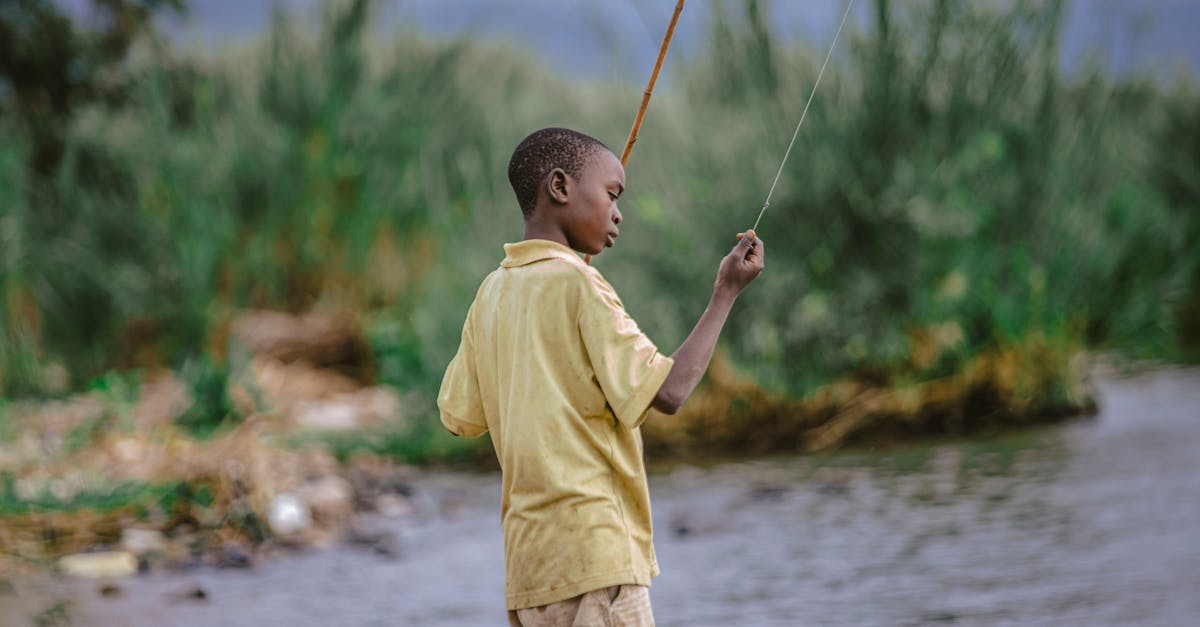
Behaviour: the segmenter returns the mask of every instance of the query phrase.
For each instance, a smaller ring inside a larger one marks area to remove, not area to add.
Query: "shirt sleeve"
[[[488,430],[481,400],[473,346],[470,330],[470,312],[464,325],[460,346],[455,356],[447,367],[438,396],[438,405],[442,423],[452,434],[469,437],[479,437]]]
[[[581,306],[580,331],[594,372],[608,403],[619,421],[628,428],[637,428],[645,418],[652,402],[673,366],[673,359],[663,355],[627,313],[612,287],[598,274],[592,277]]]

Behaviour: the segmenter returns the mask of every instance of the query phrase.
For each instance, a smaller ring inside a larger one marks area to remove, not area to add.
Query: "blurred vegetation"
[[[520,233],[520,215],[503,176],[511,148],[533,128],[561,124],[590,132],[620,148],[644,77],[613,85],[555,76],[525,50],[464,39],[432,40],[412,31],[373,37],[367,0],[331,3],[316,33],[280,11],[265,38],[209,55],[177,48],[148,35],[149,15],[179,9],[181,2],[96,2],[112,15],[104,31],[73,23],[46,2],[22,0],[0,6],[0,389],[7,397],[67,392],[110,372],[167,365],[183,372],[199,404],[181,420],[198,435],[236,418],[221,382],[229,374],[225,328],[241,308],[360,311],[380,382],[433,396],[478,283]],[[876,2],[872,29],[845,34],[760,230],[771,249],[770,267],[735,311],[723,339],[733,361],[762,387],[798,398],[847,375],[880,386],[902,386],[953,375],[982,353],[1037,342],[1071,352],[1085,347],[1174,360],[1200,347],[1200,97],[1189,84],[1165,86],[1143,76],[1115,78],[1096,65],[1065,75],[1057,65],[1063,3]],[[668,352],[682,340],[704,306],[717,260],[754,217],[809,91],[825,45],[787,46],[771,33],[760,2],[748,0],[715,12],[707,57],[669,71],[675,83],[657,95],[631,164],[621,247],[596,259],[645,330]],[[385,430],[366,448],[410,451]]]
[[[188,482],[176,482],[157,484],[146,484],[135,482],[124,482],[114,485],[96,485],[72,495],[67,501],[49,492],[30,494],[18,494],[16,478],[6,473],[0,473],[0,514],[9,515],[48,512],[67,512],[81,510],[107,510],[119,507],[136,506],[136,516],[145,517],[149,509],[157,507],[169,512],[179,508],[180,502],[195,503],[204,506],[210,505],[213,499],[210,488],[203,486],[197,491]]]
[[[1096,66],[1065,77],[1058,66],[1062,3],[1011,3],[1010,7],[943,1],[907,4],[899,11],[883,0],[874,3],[876,29],[850,39],[850,60],[829,73],[761,231],[771,246],[771,269],[735,313],[726,335],[738,361],[752,367],[758,379],[795,393],[805,393],[837,373],[852,372],[884,384],[948,375],[984,350],[1013,344],[1031,334],[1070,339],[1079,346],[1115,348],[1142,356],[1178,356],[1180,312],[1195,291],[1197,209],[1194,122],[1186,122],[1196,111],[1195,90],[1164,91],[1147,77],[1112,79]],[[708,268],[693,266],[683,252],[697,241],[714,241],[743,224],[750,212],[727,209],[749,205],[789,138],[785,132],[811,87],[819,55],[778,46],[752,9],[746,22],[715,24],[710,58],[688,73],[685,129],[720,129],[721,137],[691,132],[689,145],[674,148],[694,175],[669,178],[695,188],[656,235],[674,243],[674,252],[646,266],[660,272],[651,282],[695,290]],[[1174,169],[1192,188],[1173,195],[1155,177]],[[685,319],[694,301],[683,295],[671,317]],[[687,221],[683,213],[710,218]]]
[[[358,454],[367,454],[402,463],[420,465],[441,464],[477,468],[494,466],[494,454],[491,448],[482,446],[481,441],[456,437],[450,434],[435,420],[426,420],[413,425],[385,424],[377,426],[345,431],[302,431],[285,436],[284,443],[290,447],[301,450],[315,448],[328,451],[340,462],[347,462]]]

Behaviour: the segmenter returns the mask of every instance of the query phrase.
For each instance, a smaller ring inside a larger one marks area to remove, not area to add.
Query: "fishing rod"
[[[844,14],[822,65],[819,71],[808,99],[798,123],[792,136],[766,198],[755,222],[751,230],[757,232],[758,226],[769,204],[794,144],[814,98],[818,86],[831,57],[839,37],[850,13],[854,0],[849,0]]]
[[[657,58],[646,88],[639,108],[625,145],[620,159],[622,166],[626,165],[638,136],[652,93],[655,84],[663,63],[678,20],[684,5],[684,0],[678,0],[659,50]]]
[[[685,0],[678,0],[659,49],[655,64],[646,87],[638,110],[621,155],[620,160],[623,167],[627,165],[630,156],[646,114],[651,96],[672,38],[677,23],[684,6]],[[593,255],[585,255],[585,263],[590,263]]]

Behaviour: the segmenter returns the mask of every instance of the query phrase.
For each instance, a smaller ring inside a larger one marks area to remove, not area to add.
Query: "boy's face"
[[[591,255],[597,254],[607,247],[612,247],[619,233],[618,225],[623,218],[616,204],[625,187],[625,178],[623,166],[612,152],[600,148],[589,158],[582,169],[562,214],[564,219],[562,227],[571,248],[580,252]]]

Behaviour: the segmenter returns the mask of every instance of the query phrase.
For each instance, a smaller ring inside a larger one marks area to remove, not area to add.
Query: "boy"
[[[474,437],[489,431],[502,469],[502,525],[505,537],[506,601],[512,625],[653,625],[647,586],[658,571],[651,540],[651,518],[639,427],[650,407],[673,415],[692,392],[709,364],[717,337],[739,292],[763,270],[764,246],[749,230],[720,264],[711,301],[692,332],[672,356],[663,356],[626,313],[611,286],[576,254],[594,255],[615,244],[622,218],[616,202],[624,190],[624,171],[616,156],[597,139],[568,129],[552,128],[536,131],[517,145],[507,172],[524,216],[524,240],[504,246],[506,258],[483,282],[464,322],[460,348],[445,372],[438,401],[442,423],[455,435]]]

